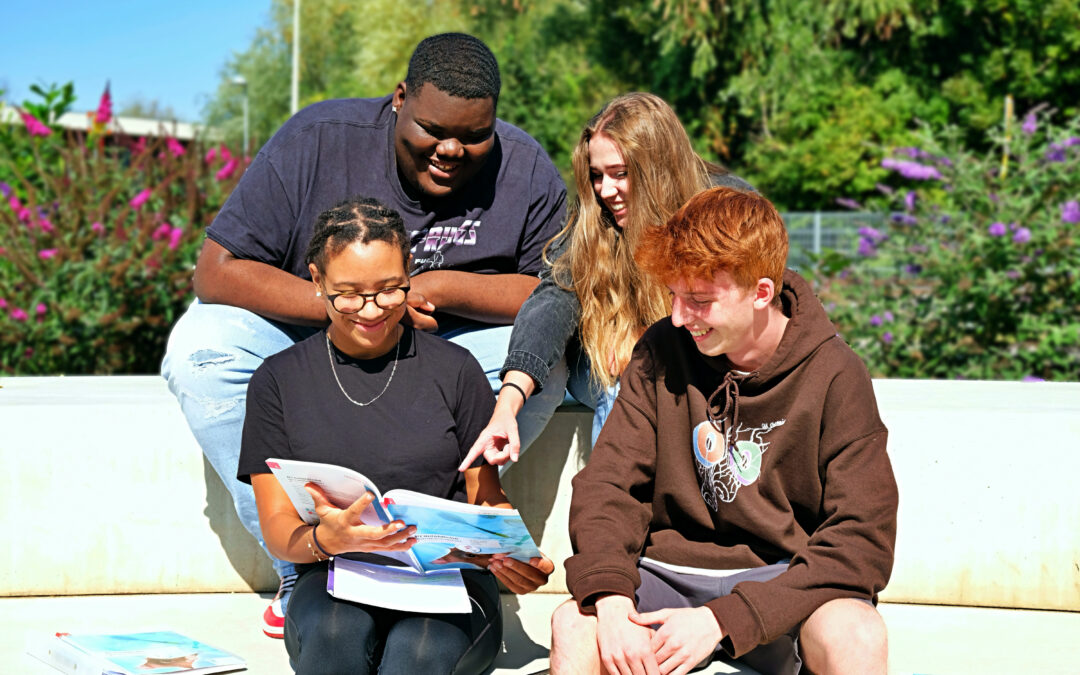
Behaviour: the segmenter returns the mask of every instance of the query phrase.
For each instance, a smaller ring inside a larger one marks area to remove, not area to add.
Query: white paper
[[[410,568],[402,568],[377,565],[337,557],[332,560],[332,569],[327,589],[334,597],[355,602],[404,611],[428,613],[471,613],[471,603],[459,569],[439,570],[422,574]]]
[[[377,487],[368,479],[359,473],[343,467],[328,464],[280,459],[267,459],[267,465],[283,487],[302,519],[310,525],[319,522],[312,497],[303,486],[311,482],[320,487],[334,506],[345,509],[368,491],[376,495],[372,505],[362,515],[363,520],[370,524],[382,524],[390,521],[387,514],[375,510],[382,499]]]

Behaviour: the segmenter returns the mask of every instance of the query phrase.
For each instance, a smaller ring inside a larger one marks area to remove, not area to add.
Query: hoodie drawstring
[[[737,377],[732,371],[727,371],[721,384],[710,396],[707,401],[707,412],[710,423],[722,435],[726,449],[730,448],[731,444],[726,431],[728,416],[731,412],[731,429],[738,429],[739,403],[739,389]],[[716,400],[719,395],[724,395],[723,407],[718,414],[713,411],[720,408]]]

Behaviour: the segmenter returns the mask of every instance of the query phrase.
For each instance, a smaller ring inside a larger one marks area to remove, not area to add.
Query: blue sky
[[[31,96],[30,84],[75,82],[75,111],[94,109],[108,79],[115,107],[136,96],[170,106],[182,120],[198,121],[203,105],[216,88],[221,68],[232,53],[249,47],[257,27],[267,25],[271,0],[92,0],[32,1],[0,0],[0,88],[6,89],[5,99],[16,104]]]

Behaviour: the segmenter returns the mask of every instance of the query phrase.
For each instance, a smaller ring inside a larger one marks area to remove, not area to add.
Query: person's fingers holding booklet
[[[402,520],[394,520],[384,524],[367,524],[375,518],[370,516],[365,519],[364,513],[372,507],[374,495],[367,491],[345,509],[334,506],[320,487],[311,482],[304,486],[315,502],[315,510],[320,519],[317,532],[318,540],[322,549],[331,554],[362,552],[404,551],[412,547],[417,541],[413,536],[416,530],[415,526],[407,525]]]
[[[531,558],[529,562],[524,562],[502,554],[496,554],[488,563],[487,568],[511,591],[516,594],[526,594],[534,591],[546,583],[550,575],[554,570],[554,563],[545,556],[538,558]]]

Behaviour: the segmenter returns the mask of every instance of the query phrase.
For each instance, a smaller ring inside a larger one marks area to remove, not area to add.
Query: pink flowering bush
[[[166,136],[137,139],[108,133],[102,125],[86,134],[52,127],[46,136],[21,124],[0,126],[0,359],[0,374],[157,373],[170,327],[193,298],[192,271],[206,228],[243,172],[236,166],[226,177],[218,177],[227,149],[215,144],[214,159],[205,161],[208,145],[198,140],[187,144]],[[102,115],[109,103],[105,96],[97,111]],[[43,124],[49,116],[39,112],[36,119]]]
[[[887,225],[861,229],[858,251],[850,257],[832,251],[819,258],[814,273],[821,298],[844,337],[865,360],[874,376],[895,377],[1053,380],[1080,381],[1080,117],[1058,126],[1045,109],[1028,113],[1006,133],[1000,128],[992,133],[993,150],[982,156],[965,148],[958,130],[926,131],[920,148],[899,148],[886,153],[881,165],[894,171],[891,185],[879,185],[880,199],[865,206],[869,211],[888,214]]]

